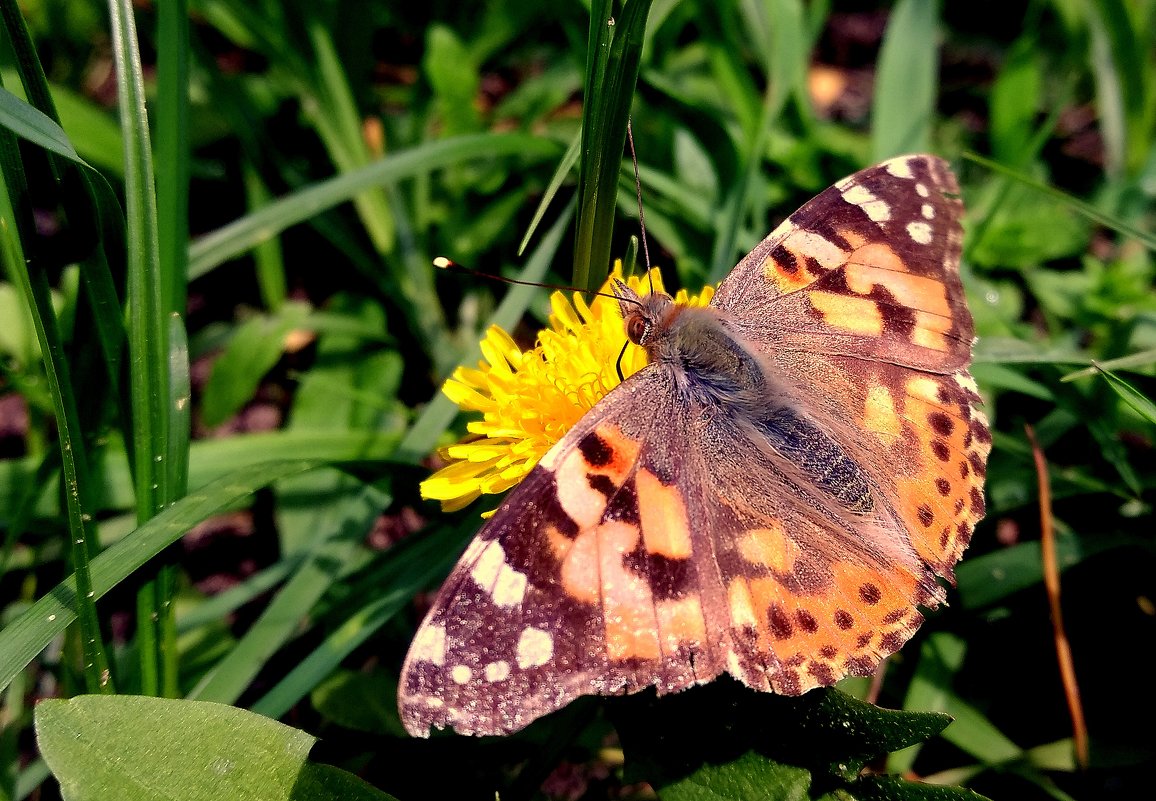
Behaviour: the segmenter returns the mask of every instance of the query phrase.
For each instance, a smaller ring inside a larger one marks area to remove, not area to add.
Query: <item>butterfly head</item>
[[[644,296],[640,295],[623,282],[615,279],[614,293],[618,300],[627,336],[631,342],[645,348],[662,329],[674,306],[674,301],[670,296],[662,292],[652,292]]]

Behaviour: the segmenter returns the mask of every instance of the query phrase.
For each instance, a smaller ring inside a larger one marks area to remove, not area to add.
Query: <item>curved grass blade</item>
[[[363,597],[364,603],[345,619],[322,643],[251,707],[252,711],[276,718],[284,714],[335,670],[344,659],[411,601],[415,594],[438,576],[443,576],[456,558],[467,535],[476,528],[474,521],[466,519],[458,529],[446,529],[432,535],[408,540],[384,554],[381,567],[372,575],[372,590]]]
[[[183,535],[190,528],[209,516],[242,500],[258,489],[287,476],[296,475],[326,464],[322,459],[256,463],[221,478],[175,502],[130,534],[94,558],[89,565],[91,601],[97,600]],[[38,600],[13,622],[0,631],[0,690],[6,687],[21,670],[39,654],[48,643],[76,619],[77,579],[75,573]]]
[[[61,127],[49,117],[39,110],[0,86],[0,124],[7,128],[16,135],[79,164],[86,164],[73,147],[67,135]]]
[[[577,162],[581,151],[581,134],[579,133],[571,143],[555,171],[546,189],[519,245],[517,253],[520,257],[524,252],[537,228],[561,186]]]
[[[1068,204],[1075,210],[1092,220],[1124,235],[1135,239],[1151,250],[1156,251],[1156,235],[1130,225],[1118,217],[1100,210],[1090,204],[1080,200],[1061,190],[1014,169],[971,152],[965,152],[962,157],[993,171],[1016,180],[1025,185]]]
[[[101,636],[89,570],[90,554],[97,549],[92,522],[94,506],[89,495],[92,487],[85,444],[73,385],[43,264],[39,260],[28,262],[20,235],[32,226],[21,224],[10,192],[14,187],[23,202],[25,197],[24,176],[14,137],[5,130],[0,138],[0,259],[10,279],[19,288],[32,315],[53,406],[61,455],[72,560],[76,573],[75,613],[79,616],[86,688],[93,693],[111,690],[109,666]]]
[[[291,226],[352,198],[367,187],[394,182],[466,160],[516,155],[531,160],[556,156],[559,148],[557,143],[539,137],[516,133],[471,135],[424,144],[389,155],[368,166],[342,174],[294,193],[196,240],[190,246],[189,280],[203,276],[223,262],[242,254]]]
[[[1119,397],[1125,403],[1150,423],[1156,424],[1156,404],[1149,398],[1141,393],[1129,383],[1101,365],[1093,364],[1094,368],[1102,375],[1108,385]]]

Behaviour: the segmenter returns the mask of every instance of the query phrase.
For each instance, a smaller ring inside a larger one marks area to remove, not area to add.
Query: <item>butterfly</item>
[[[596,403],[508,496],[461,556],[414,637],[401,674],[398,693],[401,718],[411,735],[428,736],[431,726],[480,735],[512,733],[582,695],[632,693],[654,685],[659,694],[676,692],[727,673],[754,689],[794,696],[849,676],[867,676],[911,637],[923,621],[921,610],[945,602],[944,587],[984,511],[983,484],[991,437],[969,366],[975,331],[959,275],[962,203],[948,163],[927,154],[889,160],[840,180],[792,214],[731,271],[706,307],[681,306],[661,291],[640,295],[619,281],[615,288],[628,338],[646,350],[650,363]]]

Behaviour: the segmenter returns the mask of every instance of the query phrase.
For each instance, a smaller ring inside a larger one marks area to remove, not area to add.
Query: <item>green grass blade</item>
[[[880,51],[872,111],[872,161],[877,162],[905,153],[926,151],[930,147],[938,84],[938,35],[939,3],[934,0],[900,0],[892,10]]]
[[[285,273],[285,265],[280,240],[274,236],[254,247],[254,257],[257,279],[263,304],[272,311],[278,311],[288,298],[288,288]],[[270,203],[272,199],[256,167],[250,160],[246,159],[243,166],[247,203],[249,209],[260,208]]]
[[[370,163],[371,158],[362,135],[362,120],[329,27],[332,22],[315,13],[306,17],[307,32],[313,51],[319,89],[317,96],[318,107],[314,115],[318,130],[340,172],[346,172],[358,169]],[[382,186],[367,188],[353,197],[353,203],[377,251],[384,256],[392,253],[397,243],[397,234],[394,223],[395,213]]]
[[[345,619],[316,649],[252,706],[252,711],[279,718],[335,670],[347,656],[410,602],[416,593],[428,585],[435,577],[444,575],[460,550],[465,538],[465,531],[451,528],[409,541],[384,555],[381,568],[374,571],[371,589],[363,599],[364,603]],[[475,524],[468,520],[464,526],[472,530]]]
[[[190,699],[235,703],[269,659],[287,642],[302,631],[301,623],[332,584],[335,572],[348,562],[355,546],[363,541],[387,500],[380,491],[367,487],[344,501],[332,505],[331,513],[318,518],[331,534],[316,546],[295,573],[277,593],[242,639],[201,681],[188,695]]]
[[[1142,143],[1137,154],[1130,153],[1129,135],[1134,131],[1134,120],[1143,113],[1144,87],[1144,59],[1132,28],[1129,12],[1122,0],[1102,0],[1087,7],[1087,20],[1090,37],[1089,60],[1096,88],[1096,105],[1104,146],[1105,169],[1109,176],[1118,178],[1124,175],[1128,167],[1138,167],[1137,162],[1146,157],[1151,143]],[[1152,32],[1145,34],[1150,39]]]
[[[52,402],[61,453],[71,555],[76,574],[75,612],[79,616],[86,688],[93,693],[111,690],[111,678],[96,611],[89,571],[90,554],[98,549],[92,522],[95,511],[90,496],[92,486],[80,417],[46,274],[41,260],[27,261],[20,234],[31,230],[31,209],[26,207],[20,217],[13,203],[12,189],[26,203],[23,171],[14,137],[5,130],[0,137],[0,260],[11,281],[18,287],[33,318]]]
[[[1101,365],[1095,365],[1109,386],[1120,398],[1125,403],[1150,423],[1156,424],[1156,404],[1149,398],[1141,393],[1129,383]]]
[[[13,133],[52,152],[78,163],[84,163],[73,147],[63,129],[48,116],[0,86],[0,124],[7,128]]]
[[[579,133],[571,143],[561,160],[545,190],[518,248],[518,256],[523,254],[552,201],[577,162],[581,151],[581,134]]]
[[[397,181],[468,160],[509,156],[519,156],[532,160],[558,157],[559,145],[548,140],[524,134],[482,134],[432,142],[394,153],[365,167],[337,176],[294,193],[194,241],[190,247],[189,279],[201,277],[225,261],[244,253],[289,227],[351,199],[366,187]]]
[[[1150,349],[1109,360],[1094,362],[1091,366],[1065,375],[1059,379],[1063,382],[1068,382],[1095,375],[1103,370],[1117,371],[1122,370],[1135,370],[1149,367],[1156,363],[1156,349]]]
[[[125,193],[127,237],[127,306],[132,435],[130,451],[133,459],[138,521],[143,522],[183,493],[173,479],[184,470],[179,465],[169,466],[169,436],[173,426],[171,396],[168,303],[178,300],[161,270],[155,177],[141,63],[132,6],[130,0],[109,0],[114,59],[117,67],[118,107],[125,147]],[[138,624],[143,692],[154,696],[174,688],[177,677],[166,669],[177,644],[166,636],[174,631],[171,599],[164,590],[173,578],[163,574],[171,568],[163,566],[155,583],[149,582],[138,592]],[[177,278],[183,288],[183,275]]]
[[[762,168],[767,141],[775,122],[791,95],[801,89],[808,52],[802,45],[807,40],[802,9],[798,0],[774,0],[769,12],[759,3],[746,3],[742,5],[744,23],[753,38],[772,42],[765,60],[766,82],[759,114],[747,131],[740,158],[742,166],[737,179],[727,192],[719,217],[719,229],[713,244],[708,279],[708,283],[718,283],[735,265],[740,225],[746,214],[755,177]]]
[[[626,129],[638,76],[646,22],[652,0],[629,0],[618,17],[612,17],[610,2],[603,2],[592,6],[586,87],[583,106],[582,153],[579,181],[580,198],[573,270],[574,286],[594,291],[601,283],[610,269],[611,245],[617,198],[617,182],[626,139]]]
[[[156,121],[156,152],[159,265],[164,285],[164,308],[170,312],[185,314],[187,281],[190,153],[189,136],[189,17],[187,0],[169,0],[158,5]]]
[[[197,490],[166,508],[150,520],[91,560],[90,566],[92,601],[100,598],[182,536],[193,526],[220,510],[229,508],[255,491],[279,479],[303,473],[325,464],[322,459],[275,461],[263,461],[235,471]],[[21,670],[76,619],[75,607],[78,592],[77,577],[73,575],[48,592],[0,632],[0,690],[6,687]]]
[[[965,152],[963,157],[992,171],[1013,179],[1040,192],[1067,203],[1076,211],[1092,220],[1140,242],[1150,250],[1156,251],[1156,235],[1133,226],[1116,216],[1103,211],[1060,190],[1019,171],[971,152]]]

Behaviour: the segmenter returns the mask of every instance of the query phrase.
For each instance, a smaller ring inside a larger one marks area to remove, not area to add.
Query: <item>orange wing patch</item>
[[[965,372],[947,376],[922,376],[908,380],[904,386],[903,415],[913,431],[918,464],[896,482],[899,513],[912,536],[912,543],[920,557],[944,576],[951,578],[954,565],[969,542],[974,525],[984,514],[983,485],[990,439],[986,418],[974,405],[980,401],[974,383]]]
[[[882,659],[899,649],[915,632],[923,619],[915,604],[934,601],[922,589],[916,577],[906,572],[881,573],[877,568],[843,561],[834,565],[835,583],[829,592],[803,596],[780,583],[774,576],[732,579],[728,590],[735,622],[753,615],[760,650],[774,655],[774,663],[764,677],[740,665],[737,676],[751,687],[766,686],[780,694],[797,695],[816,687],[830,685],[846,675],[870,675]]]
[[[677,487],[663,485],[653,473],[640,469],[635,478],[635,484],[644,545],[648,553],[656,554],[674,559],[686,559],[692,555],[692,545],[685,502]]]
[[[879,336],[883,334],[884,322],[878,305],[874,299],[820,291],[811,291],[808,296],[811,305],[822,317],[824,322],[833,328],[851,333],[869,336]]]

